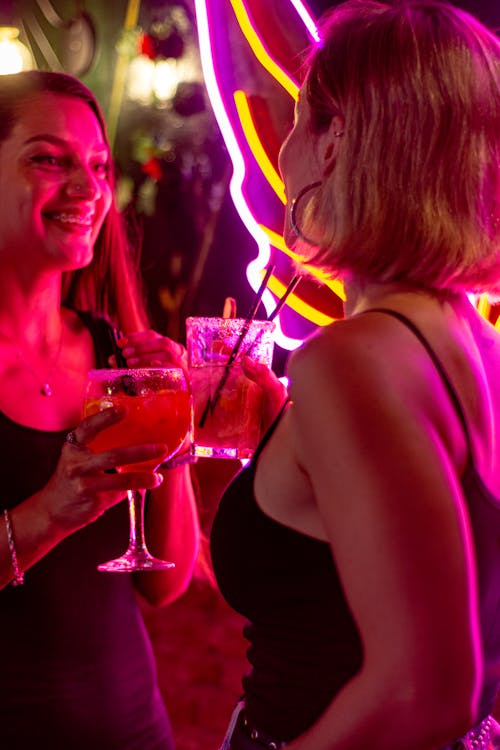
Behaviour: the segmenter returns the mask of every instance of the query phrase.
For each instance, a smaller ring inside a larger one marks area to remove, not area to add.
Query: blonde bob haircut
[[[304,90],[311,111],[310,126],[311,137],[328,129],[335,114],[344,120],[336,161],[319,188],[304,195],[297,247],[302,256],[333,276],[353,276],[381,282],[405,282],[426,288],[500,293],[500,40],[470,15],[446,3],[429,0],[406,0],[390,4],[360,0],[351,0],[330,11],[320,25],[321,41],[308,58]]]

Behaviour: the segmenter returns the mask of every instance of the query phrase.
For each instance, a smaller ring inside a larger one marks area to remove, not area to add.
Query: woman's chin
[[[87,247],[73,248],[68,252],[65,253],[64,262],[65,268],[62,270],[69,271],[75,271],[89,266],[93,259],[94,253],[93,247]]]

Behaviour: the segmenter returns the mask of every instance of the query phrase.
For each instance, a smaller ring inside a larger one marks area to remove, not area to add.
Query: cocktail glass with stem
[[[190,430],[192,419],[192,408],[190,390],[182,368],[167,368],[107,369],[91,370],[88,375],[84,403],[84,416],[88,416],[113,406],[125,409],[125,415],[120,422],[105,429],[90,443],[89,447],[96,452],[121,447],[150,443],[162,443],[168,446],[168,454],[164,460],[168,460],[178,452]],[[129,490],[127,494],[129,506],[130,525],[129,544],[125,553],[116,559],[98,565],[98,570],[106,572],[126,572],[142,570],[160,570],[175,567],[175,563],[155,558],[147,549],[144,532],[144,512],[145,490]],[[156,460],[117,467],[118,472],[136,471],[142,468],[156,469],[158,465]]]

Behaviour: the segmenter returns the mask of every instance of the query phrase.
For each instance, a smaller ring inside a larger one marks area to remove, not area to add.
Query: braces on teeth
[[[76,215],[68,214],[54,214],[52,217],[60,221],[70,223],[75,223],[83,225],[91,225],[91,219],[87,217],[81,217]]]

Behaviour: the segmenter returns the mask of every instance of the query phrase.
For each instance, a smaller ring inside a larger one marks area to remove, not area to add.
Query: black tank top
[[[212,560],[218,584],[228,603],[249,620],[243,632],[250,643],[247,655],[252,669],[243,679],[247,713],[250,721],[277,740],[290,741],[310,727],[346,682],[352,678],[361,665],[362,649],[360,638],[343,593],[328,543],[314,539],[287,527],[264,514],[256,503],[253,488],[256,467],[259,456],[275,429],[281,414],[264,437],[251,463],[237,475],[224,494],[215,517],[211,537]],[[474,468],[466,419],[458,397],[442,365],[426,340],[410,320],[392,310],[375,310],[393,315],[414,332],[428,352],[440,373],[463,425],[469,448],[469,462],[462,479],[463,490],[469,510],[476,547],[479,582],[480,614],[484,647],[485,669],[479,719],[492,710],[499,683],[500,651],[500,503],[487,489]]]
[[[128,536],[128,515],[125,501],[109,510],[93,523],[66,538],[25,573],[25,584],[19,587],[6,586],[0,593],[0,747],[6,750],[32,750],[37,747],[60,750],[173,750],[171,731],[157,685],[152,649],[138,608],[130,574],[100,574],[95,566],[124,552]],[[2,481],[0,507],[13,508],[46,484],[55,469],[67,431],[43,431],[17,424],[0,412],[0,474]],[[93,336],[97,367],[107,367],[112,330],[107,322],[85,313],[79,313]]]

